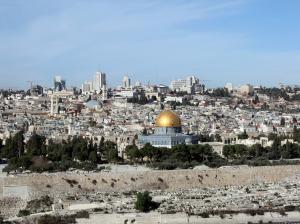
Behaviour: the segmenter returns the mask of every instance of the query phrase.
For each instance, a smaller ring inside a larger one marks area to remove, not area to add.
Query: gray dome
[[[87,102],[86,105],[87,108],[92,109],[97,108],[95,107],[100,106],[103,105],[99,102],[95,100],[91,100]]]

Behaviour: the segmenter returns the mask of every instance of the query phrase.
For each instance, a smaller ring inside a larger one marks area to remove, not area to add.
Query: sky
[[[209,87],[220,87],[230,82],[236,85],[250,83],[254,85],[277,86],[279,82],[290,84],[300,84],[300,1],[296,0],[134,0],[0,0],[0,88],[25,88],[29,86],[28,81],[51,87],[54,75],[59,75],[66,79],[68,86],[79,86],[85,81],[91,79],[96,71],[106,72],[109,87],[120,85],[124,75],[128,74],[134,82],[138,80],[145,84],[149,82],[153,84],[163,83],[169,85],[171,80],[182,78],[194,74]]]

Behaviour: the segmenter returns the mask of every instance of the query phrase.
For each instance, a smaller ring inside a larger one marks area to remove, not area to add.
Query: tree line
[[[0,148],[0,158],[8,160],[8,165],[6,168],[7,171],[18,170],[47,171],[66,170],[72,167],[86,169],[95,169],[99,163],[112,162],[117,162],[119,161],[117,145],[113,142],[109,141],[105,141],[103,137],[101,139],[99,145],[91,140],[81,137],[75,137],[66,141],[64,140],[60,143],[55,143],[51,138],[46,145],[46,137],[34,133],[27,142],[25,145],[24,140],[24,131],[20,131],[12,137],[7,139],[5,145]]]
[[[300,158],[300,146],[298,143],[294,143],[287,141],[287,144],[281,145],[281,137],[275,137],[271,146],[264,147],[259,144],[257,144],[250,146],[243,145],[239,144],[233,145],[225,145],[223,148],[223,155],[229,163],[234,164],[262,165],[272,165],[273,160],[277,161],[280,160],[282,164],[283,162],[290,163],[285,161],[291,159],[296,159]]]
[[[45,137],[37,134],[32,135],[25,145],[24,140],[24,131],[19,131],[12,137],[7,139],[4,146],[0,140],[0,159],[9,161],[5,171],[20,170],[28,170],[40,172],[45,171],[60,171],[75,168],[89,170],[96,169],[97,164],[105,163],[109,162],[114,163],[125,162],[118,155],[118,150],[117,145],[113,142],[107,141],[102,137],[99,143],[83,137],[74,137],[60,143],[56,143],[51,139],[47,141]],[[269,147],[263,147],[259,144],[249,146],[237,144],[235,145],[225,145],[223,148],[223,157],[216,153],[211,146],[207,144],[195,145],[177,145],[171,148],[158,148],[146,143],[142,148],[138,148],[135,144],[127,146],[125,150],[127,158],[126,163],[147,165],[154,168],[163,169],[189,168],[199,165],[204,164],[210,167],[218,167],[226,165],[237,165],[246,164],[255,166],[260,165],[271,165],[272,161],[276,161],[280,160],[280,163],[286,163],[286,159],[293,159],[300,158],[300,144],[289,142],[282,146],[281,144],[282,136],[270,135],[269,138],[273,140],[273,144]],[[294,141],[300,142],[300,130],[295,127],[293,137]]]
[[[184,145],[186,144],[177,145],[171,148],[161,148],[155,147],[148,143],[140,149],[135,145],[130,145],[126,147],[125,151],[128,158],[130,162],[137,164],[146,164],[151,167],[154,167],[160,169],[188,168],[203,164],[207,165],[211,167],[218,167],[224,165],[226,161],[221,156],[214,152],[212,147],[207,144],[205,145]]]

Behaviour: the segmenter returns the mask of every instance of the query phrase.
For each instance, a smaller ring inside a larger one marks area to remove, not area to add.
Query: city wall
[[[162,171],[128,172],[111,173],[107,172],[95,173],[80,173],[70,172],[66,173],[38,174],[15,175],[11,177],[0,178],[0,199],[4,197],[11,196],[12,192],[8,190],[9,186],[23,186],[22,189],[24,191],[26,185],[28,190],[24,194],[28,193],[28,200],[38,198],[43,195],[48,195],[56,198],[70,194],[78,194],[86,192],[101,191],[109,191],[150,190],[163,189],[173,191],[183,189],[210,187],[218,187],[234,185],[246,185],[267,182],[276,182],[291,179],[296,180],[300,178],[300,165],[290,165],[292,166],[250,167],[245,166],[203,170],[184,170]],[[9,192],[8,196],[5,192]]]

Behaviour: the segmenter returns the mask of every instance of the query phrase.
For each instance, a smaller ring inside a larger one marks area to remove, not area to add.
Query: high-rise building
[[[142,85],[140,81],[136,81],[135,86],[136,87],[141,87]]]
[[[234,88],[232,83],[226,83],[225,88],[229,91],[227,92],[232,92]]]
[[[54,79],[54,91],[59,91],[66,90],[66,81],[61,78],[61,76],[55,76]]]
[[[126,88],[130,88],[131,86],[131,80],[126,74],[123,78],[123,87]]]
[[[247,84],[240,86],[239,91],[240,94],[245,95],[252,95],[254,93],[254,89],[252,85],[248,84]]]
[[[93,83],[89,81],[87,81],[83,83],[82,86],[82,92],[85,93],[92,91],[93,87]]]
[[[94,77],[93,86],[93,90],[99,92],[102,90],[103,90],[103,88],[106,84],[106,74],[102,72],[96,72],[95,76]]]
[[[188,76],[186,79],[187,83],[185,84],[188,86],[193,86],[197,84],[199,84],[199,79],[197,77],[193,76]]]
[[[179,91],[186,92],[190,94],[197,92],[202,92],[204,89],[204,85],[202,84],[200,84],[200,82],[198,78],[194,76],[189,76],[185,79],[183,79],[173,80],[170,85],[170,89],[174,91]]]
[[[86,81],[82,84],[82,88],[81,88],[83,93],[91,92],[95,92],[99,93],[104,91],[104,89],[107,89],[106,76],[107,75],[103,72],[96,72],[92,81]]]

